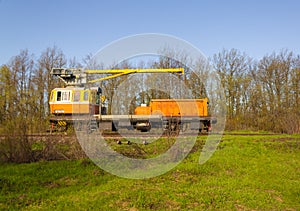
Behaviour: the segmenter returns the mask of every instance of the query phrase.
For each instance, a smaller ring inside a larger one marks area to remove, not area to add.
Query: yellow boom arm
[[[184,74],[184,69],[182,68],[169,68],[167,69],[131,69],[113,70],[86,70],[85,73],[90,74],[112,74],[112,75],[89,81],[88,83],[93,83],[118,77],[124,75],[126,75],[136,73],[179,73]]]
[[[136,73],[179,73],[184,74],[184,68],[164,68],[158,69],[160,68],[154,69],[123,69],[119,70],[115,69],[103,70],[87,70],[79,69],[59,68],[53,68],[50,74],[58,77],[62,80],[63,80],[66,85],[77,86],[83,86],[84,84],[93,83],[118,77],[125,75]],[[108,76],[103,77],[93,80],[87,81],[87,75],[90,74],[111,74]]]

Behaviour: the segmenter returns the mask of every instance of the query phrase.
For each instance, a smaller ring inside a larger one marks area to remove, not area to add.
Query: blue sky
[[[235,48],[257,59],[267,54],[286,48],[300,55],[300,1],[294,0],[279,1],[275,0],[270,1],[246,0],[180,0],[123,0],[118,1],[114,0],[84,0],[77,1],[73,0],[0,0],[0,65],[8,62],[11,57],[17,55],[21,49],[27,49],[38,58],[41,52],[47,48],[56,45],[66,54],[67,58],[76,57],[79,61],[89,53],[95,53],[101,48],[113,41],[126,36],[143,33],[158,33],[169,34],[185,40],[193,44],[209,57],[225,48],[228,49]]]

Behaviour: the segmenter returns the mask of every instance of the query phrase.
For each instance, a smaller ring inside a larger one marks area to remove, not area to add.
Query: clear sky
[[[160,33],[169,34],[183,39],[191,43],[201,50],[207,56],[211,56],[224,48],[228,49],[235,48],[257,59],[267,54],[286,48],[300,55],[300,1],[294,0],[178,0],[84,0],[0,0],[0,65],[8,62],[11,57],[17,55],[21,49],[27,49],[38,58],[41,52],[47,48],[55,45],[63,51],[68,58],[76,57],[79,61],[89,53],[95,53],[101,48],[113,41],[126,36],[143,33]]]

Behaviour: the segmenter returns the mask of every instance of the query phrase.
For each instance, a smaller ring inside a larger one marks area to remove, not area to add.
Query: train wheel
[[[169,135],[169,136],[174,137],[179,135],[179,131],[180,131],[179,125],[171,125],[171,126],[168,131]]]
[[[179,131],[171,131],[170,134],[171,137],[175,137],[179,135]]]

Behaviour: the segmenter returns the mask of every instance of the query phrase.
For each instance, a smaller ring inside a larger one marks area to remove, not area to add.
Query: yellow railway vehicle
[[[61,131],[65,131],[69,126],[73,124],[74,120],[85,121],[90,121],[90,117],[94,115],[106,114],[106,108],[101,106],[104,100],[104,96],[101,95],[101,89],[96,87],[91,88],[87,89],[83,87],[68,87],[64,88],[55,88],[51,93],[49,101],[51,117],[50,115],[50,131],[57,130]]]
[[[66,88],[57,88],[52,90],[49,103],[50,105],[50,110],[51,114],[56,115],[62,115],[83,114],[99,114],[100,104],[100,90],[96,88],[89,89],[85,89],[81,87],[68,87]]]

